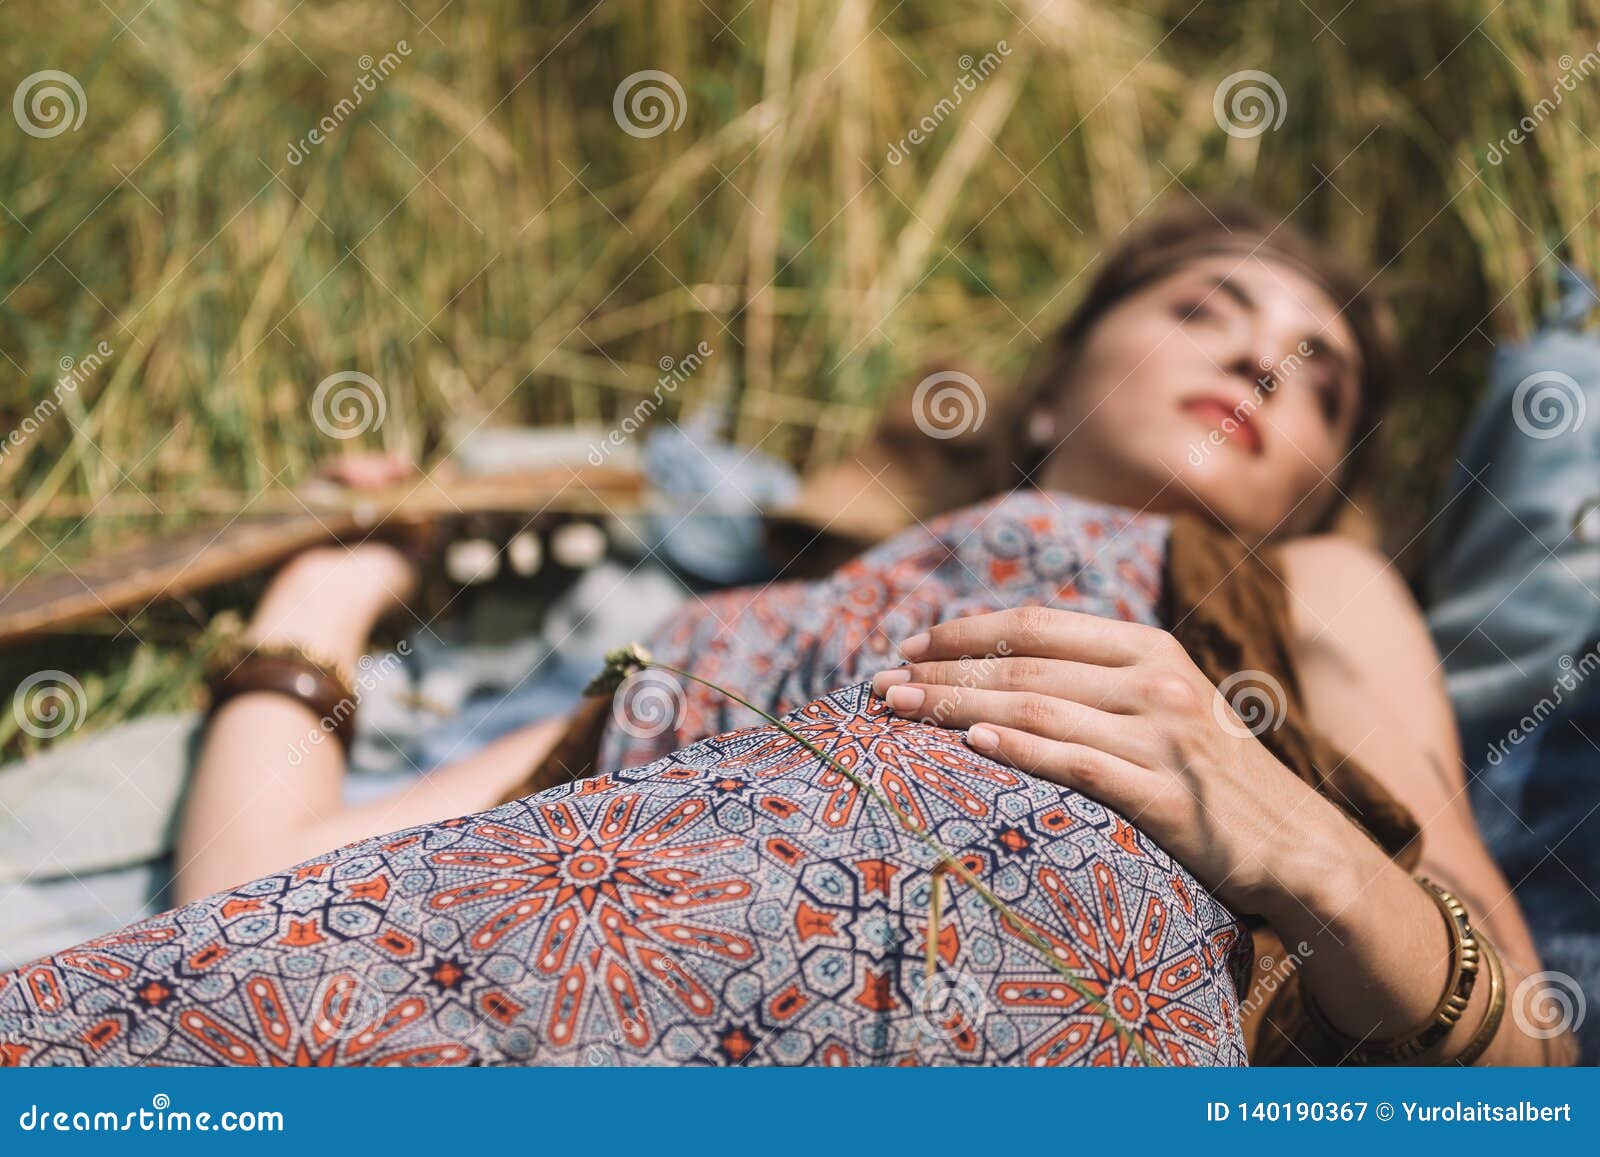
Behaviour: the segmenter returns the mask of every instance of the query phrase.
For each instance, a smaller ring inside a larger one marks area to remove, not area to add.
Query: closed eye
[[[1205,321],[1215,316],[1217,311],[1211,306],[1206,298],[1194,298],[1190,299],[1181,299],[1173,304],[1173,314],[1181,321]]]
[[[1320,336],[1313,336],[1302,342],[1302,348],[1308,348],[1313,361],[1309,367],[1312,388],[1317,391],[1322,412],[1330,425],[1336,425],[1344,407],[1346,391],[1345,386],[1346,380],[1354,375],[1354,370],[1347,356]]]
[[[1343,391],[1337,375],[1318,374],[1312,384],[1318,395],[1319,406],[1326,421],[1330,426],[1336,426],[1341,412]]]

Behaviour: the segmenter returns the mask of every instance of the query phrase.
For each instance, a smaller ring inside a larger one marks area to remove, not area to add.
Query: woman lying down
[[[517,732],[381,803],[342,808],[339,744],[304,744],[375,621],[412,592],[412,562],[388,545],[310,551],[273,581],[250,627],[256,651],[234,670],[213,715],[181,829],[177,908],[0,977],[0,1057],[18,1064],[947,1064],[1544,1063],[1568,1059],[1568,1042],[1525,1035],[1505,998],[1539,963],[1516,903],[1474,830],[1435,654],[1401,582],[1364,548],[1320,534],[1376,421],[1390,355],[1387,317],[1354,275],[1285,227],[1239,207],[1166,216],[1124,241],[1043,358],[1017,448],[1021,484],[888,540],[826,578],[711,596],[646,642],[655,658],[785,715],[782,728],[689,679],[664,733],[611,713],[593,775],[498,805],[563,734],[559,721]],[[1266,718],[1221,696],[1242,678],[1267,689]]]

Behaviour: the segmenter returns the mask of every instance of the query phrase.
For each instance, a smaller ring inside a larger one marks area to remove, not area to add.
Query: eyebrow
[[[1350,358],[1336,345],[1321,335],[1313,335],[1303,341],[1310,348],[1312,358],[1326,358],[1333,364],[1336,373],[1341,375],[1347,372],[1354,373],[1355,367]]]
[[[1356,367],[1350,358],[1335,344],[1317,332],[1301,340],[1311,349],[1311,356],[1326,359],[1333,364],[1336,375],[1353,374]],[[1240,283],[1229,275],[1221,274],[1210,280],[1210,291],[1218,291],[1237,302],[1244,309],[1253,313],[1259,311],[1259,304],[1253,295]]]
[[[1248,311],[1257,312],[1259,307],[1254,297],[1238,282],[1228,275],[1220,275],[1211,281],[1211,290],[1218,291],[1231,298]]]

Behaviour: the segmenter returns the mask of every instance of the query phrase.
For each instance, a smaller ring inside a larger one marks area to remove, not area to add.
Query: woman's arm
[[[1430,635],[1402,580],[1380,555],[1348,540],[1329,536],[1295,541],[1281,550],[1295,631],[1294,654],[1311,723],[1340,750],[1357,760],[1412,812],[1422,827],[1422,858],[1417,870],[1455,893],[1501,954],[1506,970],[1508,1012],[1482,1063],[1572,1063],[1575,1051],[1570,1033],[1547,1039],[1526,1035],[1516,1014],[1518,985],[1540,970],[1538,955],[1511,889],[1484,847],[1472,812],[1456,726]],[[1444,984],[1445,937],[1439,912],[1392,863],[1367,858],[1337,890],[1348,896],[1279,917],[1287,940],[1305,932],[1324,948],[1323,966],[1307,966],[1305,981],[1332,1019],[1360,996],[1353,989],[1382,984],[1381,969],[1361,967],[1361,957],[1391,957],[1396,971],[1424,970],[1437,991]],[[1480,1022],[1490,994],[1481,977],[1469,1009],[1439,1052],[1449,1056]],[[1374,920],[1361,913],[1363,908],[1391,916]],[[1365,1032],[1359,1020],[1339,1027]],[[1355,942],[1375,941],[1365,953]]]
[[[277,693],[251,692],[226,701],[211,716],[181,817],[175,852],[174,898],[182,904],[358,839],[488,808],[515,786],[557,741],[565,723],[552,720],[524,727],[489,744],[475,755],[424,775],[389,796],[354,808],[345,807],[341,789],[347,766],[341,743],[328,737],[316,712],[305,704]],[[246,634],[251,643],[295,643],[355,670],[372,627],[382,614],[408,596],[414,581],[409,562],[391,546],[368,542],[353,548],[317,548],[296,557],[272,580]]]

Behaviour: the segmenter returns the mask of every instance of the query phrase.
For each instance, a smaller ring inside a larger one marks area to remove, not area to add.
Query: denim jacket
[[[1600,336],[1578,330],[1578,321],[1600,301],[1593,287],[1565,268],[1563,301],[1545,325],[1526,343],[1500,348],[1493,362],[1489,387],[1462,445],[1443,509],[1432,530],[1428,599],[1430,625],[1444,664],[1450,696],[1464,722],[1524,711],[1600,663],[1593,651],[1600,638]],[[1600,670],[1588,679],[1574,693],[1600,696]]]

